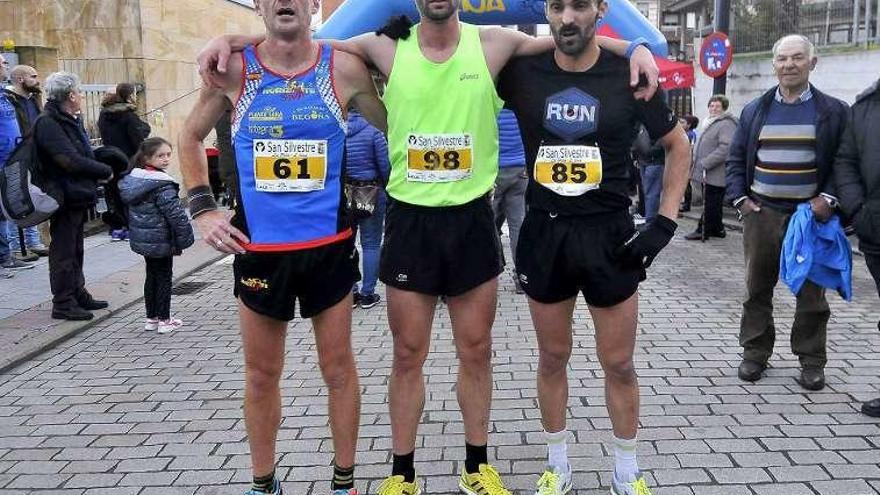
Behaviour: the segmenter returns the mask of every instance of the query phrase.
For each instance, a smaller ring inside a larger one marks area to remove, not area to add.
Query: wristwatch
[[[822,193],[820,197],[825,200],[828,205],[833,209],[837,209],[839,205],[839,201],[834,197],[830,195]]]

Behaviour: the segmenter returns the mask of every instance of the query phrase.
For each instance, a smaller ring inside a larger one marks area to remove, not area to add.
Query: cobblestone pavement
[[[787,345],[794,300],[781,286],[777,293],[778,347],[766,379],[747,386],[734,376],[738,359],[737,332],[742,283],[741,237],[736,234],[702,245],[677,238],[656,263],[641,291],[641,326],[636,358],[642,393],[640,461],[658,495],[713,494],[851,495],[880,493],[880,422],[858,414],[858,401],[880,395],[880,334],[877,330],[878,302],[861,258],[856,258],[855,302],[848,304],[829,294],[833,312],[829,334],[828,387],[823,392],[805,394],[794,381],[799,368]],[[175,297],[174,308],[188,323],[184,330],[163,337],[140,330],[141,306],[127,308],[79,336],[0,377],[0,493],[131,494],[241,494],[249,479],[247,447],[242,420],[242,363],[228,259],[191,276],[188,281],[209,283],[198,292]],[[495,388],[489,454],[516,493],[530,494],[545,455],[535,396],[536,343],[526,305],[505,275],[494,334]],[[289,331],[283,388],[284,419],[278,444],[280,472],[289,494],[327,493],[331,459],[324,394],[307,321],[296,321]],[[428,396],[417,449],[417,469],[425,480],[426,494],[456,493],[456,479],[464,454],[462,429],[453,388],[456,366],[448,316],[441,308],[435,326],[433,346],[426,368]],[[569,426],[577,440],[570,446],[577,495],[607,493],[611,460],[606,442],[611,437],[587,308],[578,306],[570,382]],[[383,304],[368,311],[356,310],[354,336],[364,398],[358,474],[360,492],[374,493],[380,478],[389,473],[390,447],[385,385],[392,356]]]

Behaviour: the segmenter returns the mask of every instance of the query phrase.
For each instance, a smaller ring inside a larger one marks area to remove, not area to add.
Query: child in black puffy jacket
[[[173,256],[180,254],[194,243],[194,236],[190,221],[179,199],[179,186],[176,180],[165,172],[171,161],[172,151],[171,143],[161,138],[156,137],[145,139],[132,159],[129,171],[119,182],[120,195],[129,208],[130,245],[133,251],[144,256],[146,263],[146,277],[144,287],[146,314],[145,330],[154,330],[164,334],[177,329],[184,322],[170,316]]]

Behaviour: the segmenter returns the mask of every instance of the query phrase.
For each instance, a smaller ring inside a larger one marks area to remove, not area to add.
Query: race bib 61
[[[602,181],[602,161],[599,147],[589,146],[572,145],[570,146],[543,146],[539,148],[534,168],[534,175],[536,182],[556,193],[563,196],[578,196],[599,187]]]
[[[256,139],[253,145],[254,171],[256,190],[263,192],[303,192],[323,190],[327,171],[327,140],[284,140]]]
[[[473,142],[470,134],[410,134],[407,139],[407,180],[417,182],[432,182],[432,183],[457,181],[469,178],[472,174],[473,160]]]

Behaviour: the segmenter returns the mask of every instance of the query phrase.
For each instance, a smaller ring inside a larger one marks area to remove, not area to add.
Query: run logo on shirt
[[[573,142],[596,131],[599,116],[600,104],[596,98],[576,88],[570,88],[560,92],[556,93],[548,97],[545,102],[544,123],[545,129],[567,142]]]

